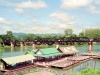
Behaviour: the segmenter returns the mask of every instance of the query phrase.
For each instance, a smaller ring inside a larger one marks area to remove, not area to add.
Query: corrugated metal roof
[[[43,48],[45,49],[40,49],[43,53],[44,54],[48,54],[59,53],[59,51],[55,48]]]
[[[43,57],[47,58],[56,56],[64,54],[65,53],[61,53],[59,52],[57,53],[47,54],[43,55],[45,54],[33,54],[31,51],[30,54],[32,54],[34,56]]]
[[[34,56],[43,57],[47,58],[56,56],[64,54],[64,53],[59,52],[56,48],[45,48],[43,49],[39,49],[37,53],[40,51],[44,54],[36,54],[33,52],[28,52],[28,53],[33,55]]]
[[[59,48],[61,49],[63,53],[68,54],[70,54],[80,52],[73,46],[69,46],[71,47],[63,47]]]
[[[34,59],[36,58],[30,54],[26,54],[28,55],[22,55],[13,57],[3,58],[1,59],[4,61],[8,64],[9,64],[9,65],[18,63],[23,62]]]

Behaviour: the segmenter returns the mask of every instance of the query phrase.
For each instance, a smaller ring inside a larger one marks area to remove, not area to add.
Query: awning
[[[22,55],[13,57],[3,58],[1,59],[4,61],[8,64],[10,65],[18,63],[27,61],[35,59],[35,57],[30,54],[26,54],[28,55]]]

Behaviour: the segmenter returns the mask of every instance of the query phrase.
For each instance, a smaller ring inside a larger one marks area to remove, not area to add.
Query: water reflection
[[[0,49],[0,59],[1,57],[2,56],[4,51],[2,50],[4,49]]]
[[[62,69],[54,69],[54,70],[56,70],[58,75],[63,75],[64,74],[64,75],[69,75],[73,73],[80,72],[82,70],[86,69],[86,68],[90,67],[95,69],[100,69],[100,65],[99,64],[100,64],[100,60],[97,59],[93,59],[93,60],[88,61],[81,64],[77,66],[75,66],[68,70],[62,70]],[[53,69],[53,68],[52,68]]]
[[[14,47],[11,47],[11,52],[13,52],[14,51]]]
[[[20,50],[22,53],[24,51],[24,47],[21,47]]]

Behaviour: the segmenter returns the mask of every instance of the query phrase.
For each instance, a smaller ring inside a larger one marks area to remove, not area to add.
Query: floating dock
[[[81,55],[86,56],[90,56],[92,58],[100,59],[100,53],[84,53]]]
[[[88,56],[75,56],[73,57],[66,57],[66,60],[56,63],[52,65],[51,66],[55,68],[66,69],[68,69],[76,65],[78,65],[89,60],[90,60],[92,59]]]

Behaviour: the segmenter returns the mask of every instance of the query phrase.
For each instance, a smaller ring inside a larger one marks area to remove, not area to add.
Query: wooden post
[[[88,45],[88,52],[91,53],[92,51],[92,42],[89,42]]]
[[[23,52],[24,48],[23,46],[22,48],[21,46],[20,51]]]

